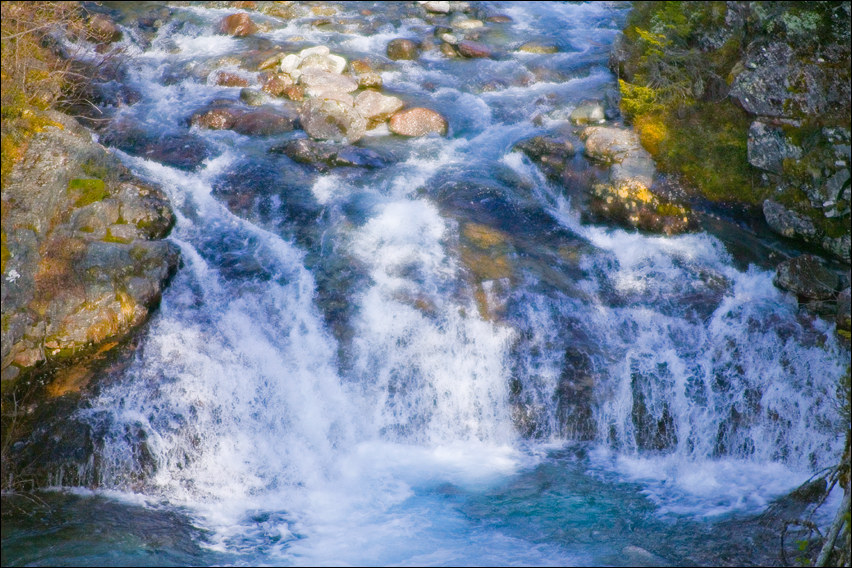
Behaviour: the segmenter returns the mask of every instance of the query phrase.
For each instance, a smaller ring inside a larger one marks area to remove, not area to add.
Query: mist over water
[[[192,128],[216,151],[197,171],[188,172],[115,150],[134,173],[164,188],[178,215],[171,240],[181,248],[183,263],[150,324],[136,358],[80,415],[105,434],[98,450],[101,496],[158,511],[176,511],[200,532],[186,536],[205,552],[187,563],[327,565],[560,565],[635,564],[629,545],[643,548],[672,564],[712,563],[713,548],[732,541],[727,522],[753,515],[838,457],[842,448],[834,388],[848,358],[828,324],[800,316],[794,299],[774,288],[770,271],[737,269],[721,241],[707,233],[665,238],[581,223],[570,198],[511,147],[542,130],[531,122],[533,115],[572,108],[584,99],[601,98],[615,80],[606,68],[608,50],[627,13],[625,5],[510,2],[492,6],[515,21],[495,42],[512,47],[529,38],[558,45],[561,53],[545,56],[510,51],[500,60],[448,60],[428,51],[419,62],[402,62],[382,74],[385,90],[446,114],[450,135],[409,140],[370,134],[360,144],[396,158],[384,168],[311,173],[266,152],[276,141]],[[143,100],[119,111],[154,131],[169,131],[210,99],[239,92],[192,77],[192,66],[246,49],[241,41],[213,34],[218,21],[231,10],[180,7],[149,44],[124,36],[135,62],[129,78]],[[373,8],[374,33],[323,31],[298,18],[261,36],[280,42],[296,35],[349,57],[384,53],[387,41],[416,32],[425,24]],[[495,245],[478,245],[470,235],[484,226],[500,237]],[[222,197],[222,189],[240,183],[240,190]]]

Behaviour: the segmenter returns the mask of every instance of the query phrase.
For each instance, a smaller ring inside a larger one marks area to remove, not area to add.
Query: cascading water
[[[401,141],[380,132],[361,142],[396,161],[376,170],[311,173],[267,151],[275,142],[222,131],[196,131],[216,154],[192,173],[121,152],[130,169],[167,190],[179,217],[171,239],[180,246],[184,265],[166,293],[135,360],[82,414],[104,437],[98,451],[100,486],[112,496],[144,495],[149,507],[178,511],[206,532],[197,538],[212,555],[191,562],[318,564],[554,564],[712,563],[714,550],[737,536],[723,522],[757,512],[837,457],[842,447],[834,390],[847,358],[827,324],[798,316],[795,301],[774,288],[769,271],[736,269],[722,242],[705,233],[666,239],[581,224],[566,198],[511,146],[538,131],[529,118],[602,96],[613,81],[604,61],[627,7],[614,4],[500,3],[515,23],[492,41],[509,46],[531,36],[556,43],[561,53],[550,55],[515,53],[497,60],[448,60],[432,51],[383,73],[385,89],[447,113],[450,136]],[[169,131],[210,99],[235,93],[192,75],[208,61],[248,50],[240,40],[214,35],[216,23],[231,10],[178,7],[148,46],[128,33],[134,64],[129,80],[143,100],[118,112],[155,132]],[[422,22],[364,2],[372,12],[360,27],[328,32],[299,17],[259,35],[266,39],[328,46],[350,58],[382,52],[388,40],[421,30]]]

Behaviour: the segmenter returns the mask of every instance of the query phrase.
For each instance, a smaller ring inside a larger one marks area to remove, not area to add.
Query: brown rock
[[[249,85],[249,81],[245,78],[236,73],[225,71],[217,71],[214,80],[215,84],[219,86],[236,87],[245,87]]]
[[[459,53],[465,57],[472,58],[486,58],[491,57],[491,51],[488,47],[476,42],[465,40],[459,42],[457,46]]]
[[[273,96],[280,97],[285,96],[286,90],[289,87],[293,86],[293,81],[288,75],[282,74],[266,74],[261,79],[262,85],[261,90],[264,92]]]
[[[434,132],[443,135],[447,132],[447,122],[440,114],[432,110],[420,107],[399,111],[390,118],[389,127],[390,131],[396,134],[407,136],[422,136]]]
[[[241,134],[252,136],[269,136],[293,130],[296,114],[290,115],[270,109],[260,109],[255,111],[243,114],[235,120],[232,129]]]
[[[414,60],[418,58],[419,54],[419,49],[417,45],[414,41],[407,39],[394,39],[389,42],[387,46],[387,55],[390,59],[397,60]]]
[[[232,128],[237,119],[245,112],[234,108],[212,108],[214,109],[200,111],[192,116],[190,120],[192,124],[201,128],[214,129],[212,130],[228,129]]]
[[[226,17],[220,22],[219,29],[220,33],[238,37],[250,35],[256,32],[258,28],[252,21],[248,14],[244,13],[237,13]]]
[[[285,88],[283,94],[291,100],[299,102],[304,100],[305,93],[304,92],[304,87],[298,85],[294,85]]]

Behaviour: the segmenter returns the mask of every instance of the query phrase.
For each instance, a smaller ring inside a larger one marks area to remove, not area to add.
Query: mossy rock
[[[110,195],[102,179],[92,178],[75,178],[68,181],[68,190],[69,194],[78,196],[75,202],[75,207],[82,207],[102,200]]]

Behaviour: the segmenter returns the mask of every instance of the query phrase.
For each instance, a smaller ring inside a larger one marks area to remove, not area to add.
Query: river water
[[[741,236],[703,232],[675,237],[650,236],[582,221],[581,199],[548,180],[513,145],[555,127],[583,99],[603,99],[616,81],[606,66],[610,47],[630,7],[619,3],[489,3],[476,6],[513,20],[489,25],[481,40],[499,53],[494,59],[448,59],[434,49],[416,61],[382,62],[383,91],[441,112],[449,122],[449,135],[405,140],[378,129],[358,143],[383,157],[384,167],[317,171],[268,150],[304,132],[261,137],[189,127],[187,117],[214,98],[238,98],[240,88],[216,86],[197,70],[278,42],[302,48],[324,44],[348,59],[383,57],[389,39],[432,35],[432,25],[417,4],[352,3],[340,6],[330,25],[317,25],[311,12],[287,21],[251,14],[270,27],[247,39],[216,35],[217,22],[234,10],[191,5],[174,8],[156,32],[146,36],[130,23],[154,8],[146,2],[121,6],[129,68],[126,82],[141,99],[115,112],[153,135],[193,135],[204,141],[211,154],[196,170],[181,169],[114,147],[129,169],[166,190],[178,215],[171,238],[184,259],[130,366],[113,377],[79,417],[104,434],[97,451],[97,490],[68,488],[43,493],[41,511],[3,519],[3,564],[455,565],[646,565],[769,564],[778,562],[777,535],[760,519],[769,504],[839,458],[843,443],[834,390],[850,354],[836,343],[832,326],[798,312],[795,299],[775,288],[759,248],[748,257],[730,251]],[[530,39],[559,47],[556,54],[525,54],[514,49]],[[577,172],[593,171],[577,157]]]

